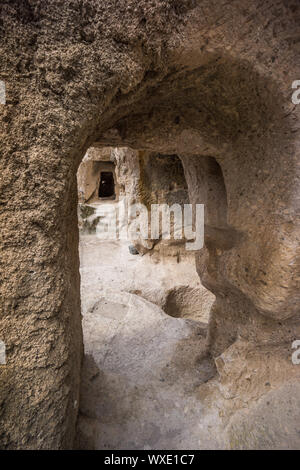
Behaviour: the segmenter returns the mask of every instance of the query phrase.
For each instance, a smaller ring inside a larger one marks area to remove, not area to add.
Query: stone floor
[[[179,293],[187,288],[191,291],[185,305],[186,315],[182,306],[178,304],[178,308],[183,309],[181,316],[186,316],[207,323],[210,309],[215,297],[202,286],[195,268],[194,256],[191,252],[177,262],[177,257],[168,257],[161,259],[160,253],[149,253],[143,256],[132,255],[129,250],[129,245],[127,241],[112,241],[98,239],[96,235],[81,235],[79,248],[80,252],[81,291],[82,313],[85,314],[105,291],[123,291],[136,294],[163,308],[172,294]],[[198,294],[193,297],[193,292]]]
[[[206,323],[168,316],[159,306],[170,286],[186,284],[196,286],[199,280],[194,267],[188,259],[178,263],[172,259],[161,262],[149,258],[131,255],[128,249],[128,243],[103,241],[90,234],[81,238],[80,248],[81,264],[83,325],[85,349],[81,394],[81,402],[78,429],[77,447],[85,449],[189,449],[222,448],[223,444],[218,436],[222,434],[217,431],[220,421],[218,408],[210,404],[207,389],[216,372],[211,360],[205,357],[200,362],[206,331]],[[149,302],[146,297],[155,301]]]

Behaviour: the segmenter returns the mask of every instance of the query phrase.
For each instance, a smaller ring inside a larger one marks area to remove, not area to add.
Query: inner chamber
[[[105,171],[106,172],[101,172],[100,176],[99,193],[99,197],[101,198],[114,197],[115,195],[115,187],[113,174],[114,173]]]
[[[170,238],[164,238],[164,231],[161,225],[158,239],[151,239],[151,207],[159,205],[176,206],[183,214],[184,205],[191,203],[182,160],[175,154],[166,155],[158,153],[123,148],[90,148],[78,170],[81,295],[85,355],[83,365],[80,406],[77,433],[77,447],[87,449],[143,448],[150,443],[155,447],[176,448],[179,439],[185,442],[184,446],[196,446],[199,439],[196,423],[201,418],[196,395],[185,396],[186,387],[193,388],[216,375],[215,364],[206,351],[206,340],[209,315],[215,296],[201,284],[195,265],[195,252],[186,250],[186,238],[175,239],[174,218],[170,217]],[[129,231],[127,238],[116,237],[115,226],[119,230],[136,222],[130,215],[125,221],[120,214],[134,205],[149,214],[149,238],[144,238],[141,232],[135,239]],[[112,192],[100,190],[102,181],[107,188],[114,180],[119,199],[107,199]],[[100,180],[99,199],[93,197],[90,173]],[[170,426],[169,420],[170,402],[177,395],[178,409]],[[108,156],[114,167],[114,173],[100,170]],[[197,362],[202,353],[205,366],[199,376]],[[157,400],[159,407],[153,406]]]

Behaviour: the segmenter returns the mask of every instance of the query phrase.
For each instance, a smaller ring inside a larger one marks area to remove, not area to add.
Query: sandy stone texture
[[[239,404],[233,408],[230,389],[245,393],[244,384],[234,365],[228,367],[227,394],[224,403],[240,420],[232,426],[233,447],[255,445],[262,426],[251,425],[266,400],[270,402],[285,432],[284,440],[275,431],[277,424],[272,413],[265,413],[265,446],[300,445],[282,400],[283,392],[291,403],[299,403],[298,388],[288,385],[299,378],[299,368],[291,364],[290,351],[292,340],[300,338],[299,317],[299,107],[291,102],[292,82],[300,78],[299,41],[300,8],[298,0],[106,0],[100,2],[96,0],[2,0],[0,7],[0,78],[6,84],[6,104],[0,106],[1,158],[0,162],[1,284],[0,339],[6,343],[7,366],[0,366],[0,446],[4,449],[59,449],[72,447],[78,410],[82,340],[78,246],[76,171],[88,148],[92,146],[124,147],[182,157],[191,199],[206,202],[206,246],[197,256],[197,264],[202,283],[216,295],[209,326],[208,346],[214,358],[235,350],[247,370],[253,368],[247,350],[254,350],[257,374],[250,376],[255,393],[246,399],[247,414],[241,413]],[[269,389],[264,386],[263,366],[269,353],[274,363],[282,365]],[[221,377],[214,382],[214,389],[223,386]],[[252,435],[238,442],[240,430],[247,436]],[[247,345],[240,349],[240,340]]]

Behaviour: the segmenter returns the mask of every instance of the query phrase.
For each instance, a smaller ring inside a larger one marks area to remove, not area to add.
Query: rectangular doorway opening
[[[107,197],[111,198],[115,197],[115,186],[113,172],[106,171],[102,171],[100,175],[99,194],[99,198],[107,198]]]

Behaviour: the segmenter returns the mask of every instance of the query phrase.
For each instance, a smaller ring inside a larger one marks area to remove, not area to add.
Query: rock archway
[[[299,109],[291,101],[291,85],[299,68],[299,5],[293,0],[244,1],[240,2],[156,0],[107,1],[35,2],[10,0],[1,3],[1,80],[5,81],[7,101],[0,109],[3,155],[1,162],[2,307],[0,333],[6,345],[7,365],[0,368],[1,448],[68,448],[72,446],[77,413],[82,347],[79,295],[76,170],[89,146],[124,146],[182,156],[191,200],[206,203],[206,247],[196,258],[202,281],[217,297],[211,316],[208,349],[216,358],[220,379],[214,390],[222,395],[230,446],[257,446],[264,424],[259,420],[254,429],[252,424],[267,395],[273,396],[266,419],[271,431],[261,446],[278,446],[297,441],[294,422],[287,423],[287,439],[276,433],[275,406],[277,419],[285,419],[284,387],[288,388],[288,397],[300,411],[296,398],[298,369],[290,362],[291,341],[299,336],[299,259],[297,253],[299,230],[297,215],[299,208]],[[244,421],[242,400],[250,410],[250,419]]]

